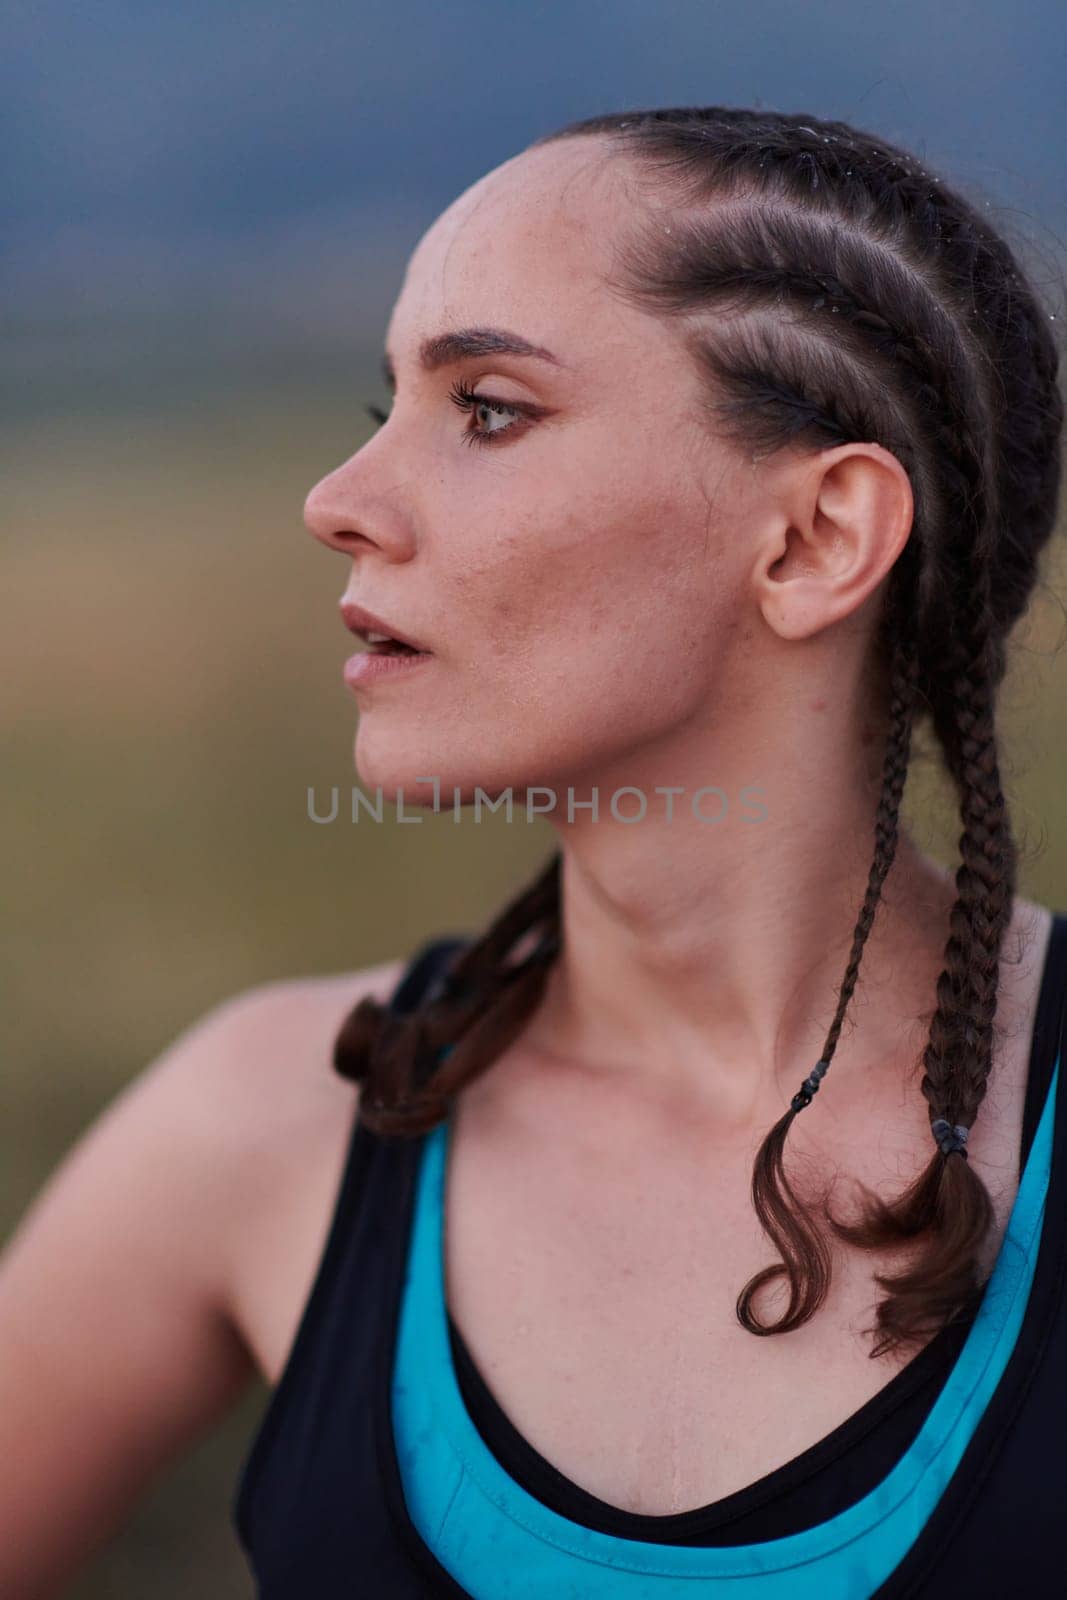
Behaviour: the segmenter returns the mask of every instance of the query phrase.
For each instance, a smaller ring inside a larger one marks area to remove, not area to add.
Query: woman
[[[1067,1117],[1055,1094],[1067,972],[1067,919],[1016,894],[1016,847],[999,777],[995,710],[1009,632],[1031,597],[1057,509],[1062,411],[1050,317],[988,221],[913,158],[840,122],[707,107],[595,117],[541,140],[460,195],[416,247],[387,332],[393,411],[372,440],[310,493],[305,520],[318,541],[351,559],[341,615],[370,644],[345,670],[360,712],[355,763],[365,784],[427,804],[536,803],[559,830],[560,852],[482,937],[430,940],[410,962],[252,991],[203,1019],[102,1119],[22,1226],[3,1272],[5,1593],[46,1594],[120,1518],[138,1483],[232,1404],[253,1364],[276,1386],[244,1472],[234,1512],[263,1596],[837,1596],[957,1594],[1051,1593],[1060,1565],[1054,1445],[1067,1418],[1067,1333],[1060,1284]],[[959,795],[961,863],[953,874],[928,858],[897,824],[914,734],[927,724]],[[70,1262],[88,1238],[93,1272]]]

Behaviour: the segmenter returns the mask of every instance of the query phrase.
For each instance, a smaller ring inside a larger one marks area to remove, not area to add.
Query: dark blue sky
[[[311,354],[339,336],[352,347],[378,342],[408,251],[429,221],[466,185],[541,133],[599,110],[660,104],[749,104],[844,118],[906,145],[984,204],[1015,241],[1032,243],[1043,288],[1055,297],[1067,230],[1064,93],[1067,9],[1060,0],[938,0],[931,9],[915,0],[877,7],[852,0],[615,0],[378,3],[109,0],[80,4],[8,0],[0,72],[0,148],[7,196],[3,285],[21,373],[54,370],[74,348],[82,365],[116,363],[171,331],[184,343],[226,337],[235,348],[266,343]]]

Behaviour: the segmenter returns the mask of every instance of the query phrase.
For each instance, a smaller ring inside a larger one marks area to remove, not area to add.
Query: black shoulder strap
[[[1056,1063],[1064,1044],[1067,1025],[1067,912],[1054,911],[1036,1010],[1024,1109],[1019,1170],[1023,1170],[1040,1120]]]

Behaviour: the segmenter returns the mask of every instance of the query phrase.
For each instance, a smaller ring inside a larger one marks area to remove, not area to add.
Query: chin
[[[545,789],[555,793],[558,805],[565,805],[568,784],[587,785],[592,739],[584,727],[579,737],[567,738],[567,731],[554,728],[541,738],[542,730],[518,710],[506,719],[465,717],[461,724],[437,725],[428,718],[374,722],[364,717],[357,729],[354,747],[354,768],[365,791],[395,806],[402,800],[405,810],[423,807],[449,813],[478,803],[484,820],[495,814],[506,814],[509,793],[515,815],[526,815],[527,790],[541,791],[530,796],[535,815],[555,815],[546,805]],[[499,801],[497,812],[488,809]]]
[[[355,770],[362,787],[375,797],[379,792],[385,804],[398,805],[402,799],[405,809],[425,808],[451,812],[454,806],[473,803],[476,789],[481,789],[492,798],[509,787],[509,780],[499,776],[499,764],[492,761],[488,754],[480,762],[476,755],[459,762],[454,748],[442,749],[436,741],[427,740],[421,748],[413,737],[400,740],[372,738],[357,733],[354,755]]]

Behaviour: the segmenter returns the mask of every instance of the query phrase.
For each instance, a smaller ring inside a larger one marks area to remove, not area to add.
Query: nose
[[[309,492],[304,505],[303,518],[308,531],[323,545],[348,555],[377,550],[391,560],[405,560],[413,553],[413,544],[408,525],[399,501],[372,491],[362,480],[362,474],[355,456],[321,480]]]

